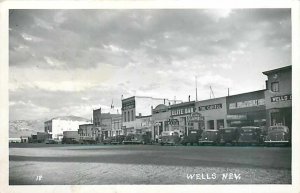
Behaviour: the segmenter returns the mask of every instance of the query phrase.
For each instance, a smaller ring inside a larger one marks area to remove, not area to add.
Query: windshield
[[[274,127],[270,127],[269,130],[270,131],[279,131],[288,132],[288,128],[287,127],[273,126]]]
[[[254,128],[242,128],[241,131],[246,132],[255,132],[257,130]]]

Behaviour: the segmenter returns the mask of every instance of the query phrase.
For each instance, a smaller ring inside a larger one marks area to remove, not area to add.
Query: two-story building
[[[265,98],[267,116],[266,114],[267,126],[276,125],[287,125],[291,130],[292,124],[292,66],[287,66],[285,67],[279,68],[268,71],[262,73],[268,77],[266,83]]]

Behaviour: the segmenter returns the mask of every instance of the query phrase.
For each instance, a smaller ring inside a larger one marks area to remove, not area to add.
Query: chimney
[[[188,100],[190,103],[190,96],[189,94]]]

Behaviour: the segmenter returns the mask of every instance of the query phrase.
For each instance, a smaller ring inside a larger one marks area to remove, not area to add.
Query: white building
[[[89,124],[92,122],[89,120],[81,117],[73,116],[60,116],[62,117],[57,117],[45,122],[44,123],[45,132],[46,132],[52,136],[51,138],[61,140],[63,137],[63,132],[66,131],[78,131],[79,127],[79,125],[85,124]]]

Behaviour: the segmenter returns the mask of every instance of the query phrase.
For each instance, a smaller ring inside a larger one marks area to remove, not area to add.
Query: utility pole
[[[196,91],[196,102],[197,100],[197,74],[195,77],[195,81]]]

